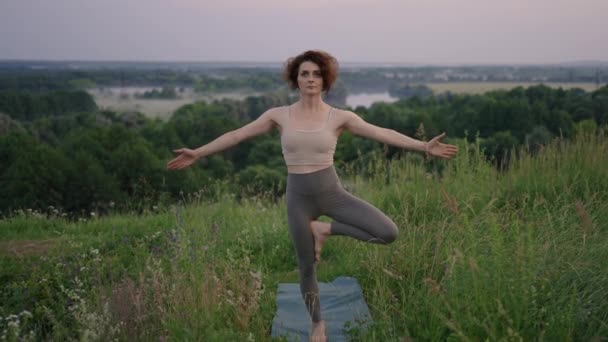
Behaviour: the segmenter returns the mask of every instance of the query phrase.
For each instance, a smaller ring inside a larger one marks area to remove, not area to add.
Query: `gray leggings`
[[[398,230],[394,222],[378,209],[370,204],[352,195],[343,189],[334,167],[332,166],[322,170],[306,174],[288,174],[287,181],[287,210],[290,233],[296,249],[300,279],[300,287],[302,295],[313,322],[321,321],[319,298],[319,292],[315,272],[315,264],[314,241],[310,228],[310,222],[322,215],[331,216],[331,235],[342,235],[349,236],[362,241],[381,244],[387,244],[392,242],[397,238]]]

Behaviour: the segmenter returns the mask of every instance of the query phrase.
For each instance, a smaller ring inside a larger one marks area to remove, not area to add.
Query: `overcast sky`
[[[608,0],[311,0],[305,1],[269,0],[0,0],[0,59],[154,61],[234,61],[281,62],[291,56],[308,49],[323,49],[333,54],[342,62],[382,62],[444,64],[548,63],[597,60],[608,61]]]

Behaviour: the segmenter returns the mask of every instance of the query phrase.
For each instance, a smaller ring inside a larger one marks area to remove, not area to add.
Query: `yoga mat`
[[[327,342],[342,341],[349,341],[347,329],[358,329],[365,330],[372,320],[368,307],[363,298],[361,289],[354,277],[338,277],[331,283],[319,283],[321,315],[326,325]],[[277,289],[277,310],[273,320],[271,337],[286,337],[288,341],[308,341],[311,321],[300,292],[299,284],[289,283],[280,283]]]

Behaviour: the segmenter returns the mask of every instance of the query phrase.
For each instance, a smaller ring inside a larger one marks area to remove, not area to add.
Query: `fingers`
[[[192,164],[191,163],[185,156],[184,154],[187,150],[184,148],[179,148],[181,149],[177,149],[173,150],[174,153],[178,155],[178,156],[167,163],[167,169],[172,170],[179,170],[187,167]]]
[[[170,170],[180,170],[185,168],[189,166],[189,164],[185,163],[175,163],[170,165],[168,164],[167,168]]]
[[[446,151],[450,152],[454,152],[454,153],[458,152],[458,147],[456,145],[452,145],[442,144],[442,146]]]
[[[458,147],[454,145],[450,145],[442,144],[441,157],[446,159],[450,159],[454,157],[457,153],[458,151]]]
[[[181,155],[176,158],[172,160],[167,163],[167,168],[171,170],[177,170],[182,169],[190,165]]]
[[[446,159],[451,159],[456,155],[458,151],[458,147],[455,145],[451,145],[447,144],[437,143],[437,144],[431,151],[431,155],[432,155],[439,158]]]

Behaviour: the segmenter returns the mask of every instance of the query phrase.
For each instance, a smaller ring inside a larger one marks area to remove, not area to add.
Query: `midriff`
[[[329,167],[326,165],[290,165],[292,166],[287,166],[288,173],[299,174],[303,174],[315,172]]]

